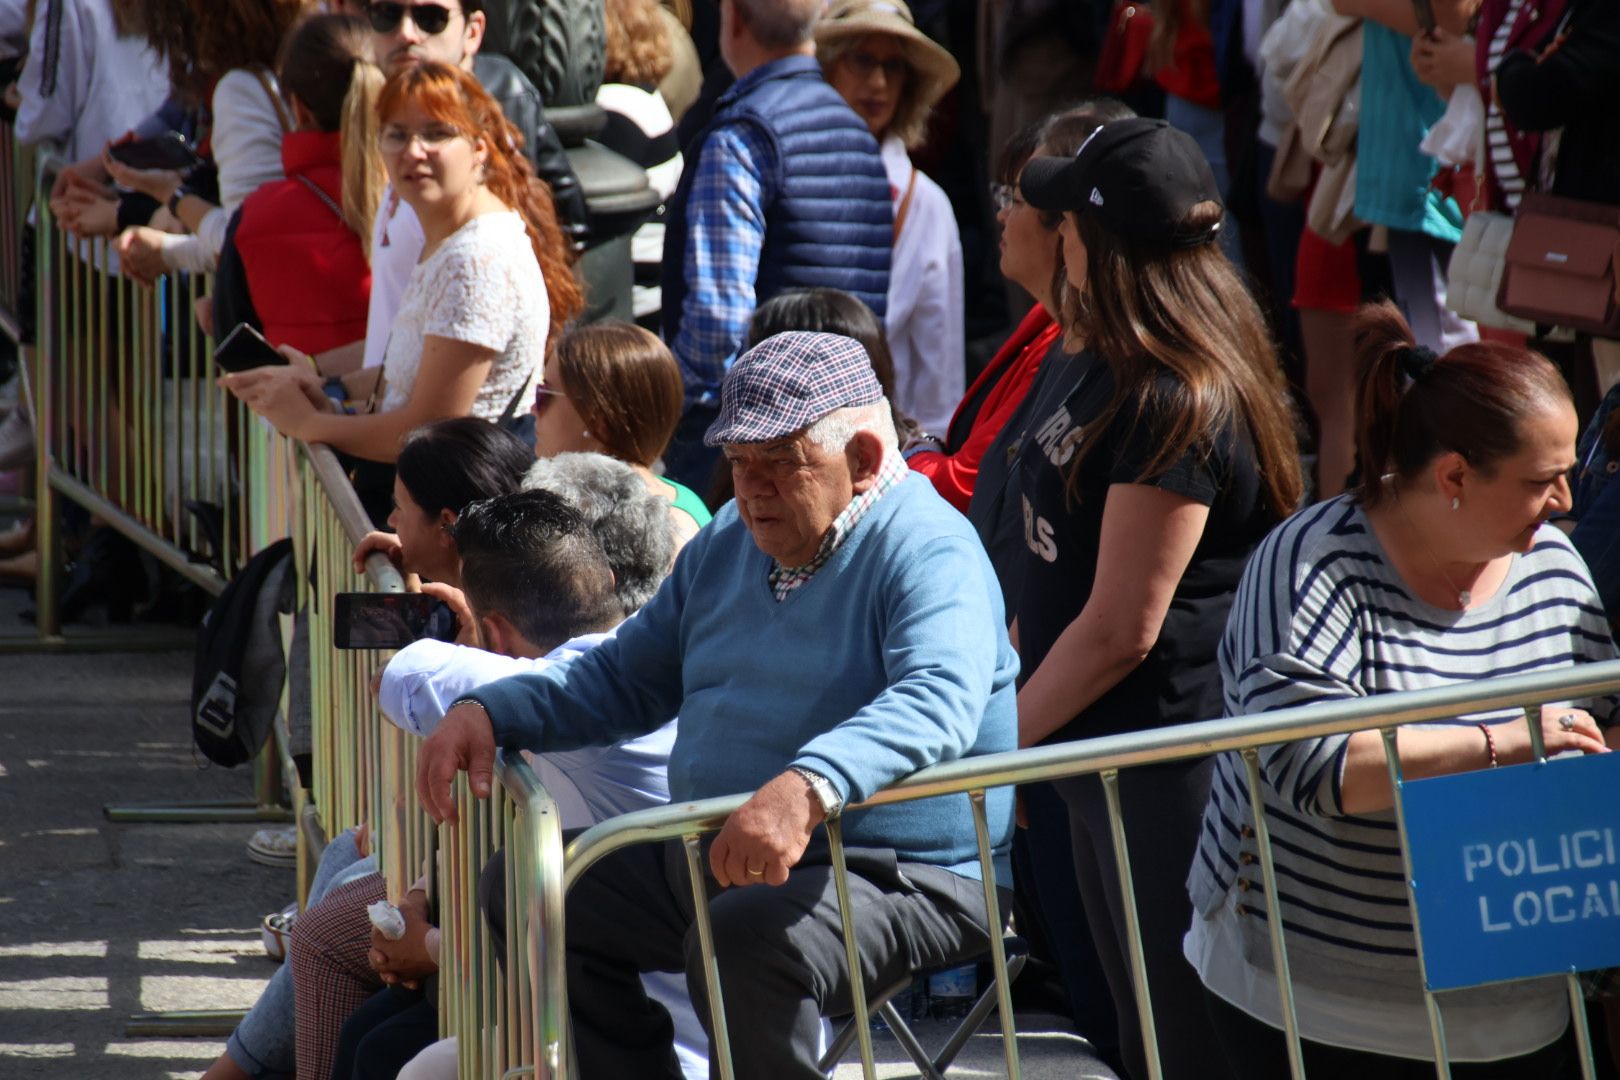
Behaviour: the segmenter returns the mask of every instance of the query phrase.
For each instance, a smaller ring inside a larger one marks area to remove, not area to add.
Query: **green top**
[[[707,525],[712,520],[712,515],[703,501],[694,491],[679,483],[664,477],[658,477],[661,481],[673,489],[675,493],[673,506],[691,516],[700,528]]]

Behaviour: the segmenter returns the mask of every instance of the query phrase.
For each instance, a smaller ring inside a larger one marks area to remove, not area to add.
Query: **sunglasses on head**
[[[411,5],[395,2],[374,2],[367,5],[367,16],[374,31],[378,33],[391,33],[398,29],[403,19],[408,16],[416,27],[423,33],[430,36],[435,35],[446,29],[454,12],[450,7],[432,3]]]

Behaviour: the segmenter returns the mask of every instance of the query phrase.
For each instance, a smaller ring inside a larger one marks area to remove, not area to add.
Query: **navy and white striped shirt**
[[[1413,596],[1387,560],[1360,506],[1343,496],[1300,511],[1260,543],[1242,578],[1218,655],[1227,715],[1241,715],[1336,699],[1412,690],[1614,658],[1616,650],[1585,566],[1561,531],[1544,525],[1529,552],[1518,556],[1497,594],[1466,611],[1443,611]],[[1365,1000],[1371,1013],[1388,1009],[1391,1028],[1416,1020],[1420,1051],[1428,1038],[1394,813],[1346,814],[1340,803],[1340,785],[1348,734],[1265,747],[1260,754],[1263,796],[1278,874],[1292,977],[1298,994],[1321,990],[1337,999]],[[1268,914],[1242,760],[1235,752],[1220,758],[1188,887],[1200,919],[1234,921],[1244,963],[1270,970]],[[1460,1026],[1476,1028],[1488,1049],[1498,1037],[1513,1042],[1514,1017],[1489,1018],[1504,987],[1446,996],[1448,1017],[1456,1000],[1469,1023],[1446,1025],[1455,1049],[1470,1041]],[[1521,715],[1510,709],[1421,726],[1496,722]],[[1588,704],[1601,723],[1611,715],[1613,700]],[[1352,1041],[1305,1029],[1306,1037],[1344,1045]],[[1505,988],[1522,1009],[1526,987]],[[1526,1052],[1543,1044],[1521,1028]],[[1206,984],[1223,978],[1205,972]]]

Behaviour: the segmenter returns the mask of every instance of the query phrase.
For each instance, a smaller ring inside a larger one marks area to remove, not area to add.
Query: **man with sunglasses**
[[[364,9],[373,30],[375,54],[389,75],[411,62],[432,61],[458,66],[474,75],[524,137],[524,151],[539,177],[550,186],[563,232],[578,246],[583,246],[588,233],[588,214],[584,194],[553,126],[546,120],[540,92],[515,64],[504,56],[481,51],[487,27],[486,0],[372,0]],[[391,197],[386,198],[377,216],[372,235],[373,273],[364,363],[372,367],[382,362],[389,331],[409,277],[426,241],[410,207]]]

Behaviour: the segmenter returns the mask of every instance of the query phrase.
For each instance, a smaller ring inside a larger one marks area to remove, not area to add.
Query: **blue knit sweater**
[[[1015,748],[1015,657],[1005,632],[1001,598],[986,556],[969,524],[915,473],[879,500],[812,580],[778,604],[766,580],[771,565],[729,504],[683,550],[660,592],[614,637],[573,662],[492,683],[471,694],[490,712],[498,744],[541,751],[570,749],[653,730],[679,713],[681,726],[668,768],[671,802],[753,791],[794,763],[822,773],[850,800],[858,801],[925,765]],[[978,878],[975,834],[967,796],[956,794],[849,813],[843,822],[847,844],[894,849],[902,860],[930,863]],[[989,792],[989,820],[1001,881],[1010,882],[1004,862],[1012,827],[1011,791]]]

